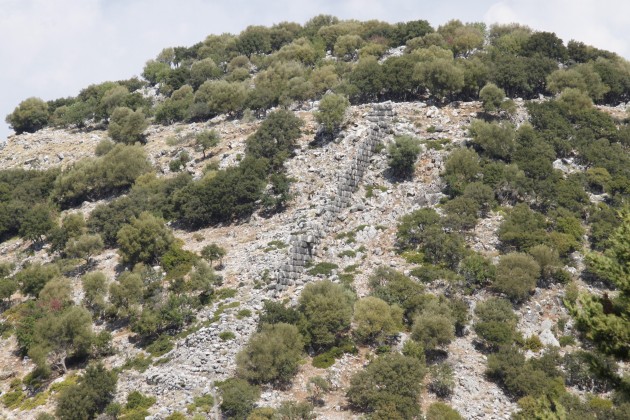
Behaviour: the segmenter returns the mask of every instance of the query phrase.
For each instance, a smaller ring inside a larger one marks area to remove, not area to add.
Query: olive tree
[[[136,142],[142,142],[144,139],[143,132],[148,126],[144,113],[140,110],[134,111],[126,107],[117,107],[112,112],[109,123],[108,133],[113,140],[128,144],[132,144]]]
[[[14,131],[18,134],[26,132],[32,133],[46,126],[48,122],[48,104],[39,98],[31,97],[21,102],[14,110],[11,114],[7,115],[5,120]]]
[[[344,119],[349,103],[348,99],[342,95],[332,93],[328,93],[320,100],[319,109],[315,114],[315,119],[321,126],[325,133],[332,135],[339,129]]]

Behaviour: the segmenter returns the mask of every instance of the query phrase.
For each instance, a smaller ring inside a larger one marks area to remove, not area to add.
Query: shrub
[[[391,307],[383,300],[376,297],[366,297],[356,302],[354,308],[354,320],[355,328],[354,333],[359,341],[378,344],[383,342],[388,337],[398,332],[402,326],[402,309],[399,307]]]
[[[502,256],[497,267],[497,273],[496,278],[493,284],[494,289],[504,294],[511,300],[515,302],[519,302],[525,300],[534,289],[540,274],[540,266],[531,256],[521,253],[511,253]]]
[[[475,315],[479,318],[474,325],[475,332],[483,341],[486,346],[492,349],[498,349],[499,347],[512,344],[517,335],[516,326],[518,318],[514,312],[511,303],[505,299],[497,298],[491,298],[478,304],[475,309]]]
[[[223,412],[228,418],[245,419],[255,406],[256,401],[259,399],[260,391],[258,387],[251,385],[243,379],[231,378],[218,385],[221,396],[221,403],[220,407]]]
[[[454,373],[452,367],[446,363],[440,363],[433,366],[430,370],[431,379],[428,386],[429,390],[441,398],[449,398],[455,387]]]
[[[410,136],[397,136],[393,144],[388,148],[389,158],[388,163],[393,175],[400,178],[407,178],[413,175],[415,163],[420,152],[421,151],[418,140]]]
[[[345,96],[332,93],[328,93],[320,100],[319,109],[315,114],[315,119],[322,127],[325,133],[332,135],[339,129],[344,119],[349,103],[348,99]]]
[[[295,326],[282,323],[270,325],[263,325],[262,330],[252,336],[245,347],[236,357],[238,375],[254,383],[287,383],[297,371],[304,343]]]
[[[455,338],[455,329],[452,311],[446,302],[441,300],[433,299],[426,303],[419,314],[415,317],[412,329],[412,333],[411,337],[422,344],[425,350],[431,351],[447,345]]]
[[[419,360],[398,354],[388,354],[378,358],[370,363],[364,370],[357,373],[351,378],[351,382],[347,392],[347,398],[351,405],[362,412],[370,413],[379,418],[412,418],[420,414],[420,408],[417,401],[422,387],[422,380],[425,374],[425,368]]]
[[[463,418],[458,412],[451,407],[444,403],[440,402],[433,402],[429,407],[427,411],[426,418],[428,420],[462,420]]]
[[[61,391],[59,396],[55,414],[62,420],[73,420],[79,418],[94,418],[97,414],[102,412],[109,403],[113,401],[114,395],[116,389],[117,377],[115,373],[105,369],[101,364],[89,366],[76,385],[72,385]]]
[[[32,97],[23,101],[15,108],[13,112],[6,117],[6,121],[13,130],[18,134],[26,132],[32,133],[46,126],[48,122],[48,104],[39,98]]]
[[[132,219],[131,223],[122,227],[117,235],[117,240],[119,247],[119,252],[125,264],[133,265],[139,262],[154,263],[171,248],[174,242],[174,237],[169,228],[165,226],[164,220],[156,217],[147,212],[143,212],[138,218]]]
[[[108,129],[108,133],[114,141],[130,144],[137,142],[142,142],[144,139],[143,132],[148,126],[145,116],[141,110],[134,111],[126,107],[119,107],[113,110],[111,115]]]
[[[487,112],[494,112],[499,108],[505,97],[505,92],[494,84],[492,83],[487,83],[481,90],[479,93],[479,99],[482,101],[484,110]]]
[[[349,330],[352,313],[354,296],[341,286],[326,280],[309,284],[303,289],[298,302],[298,311],[304,315],[306,321],[300,331],[308,344],[318,350],[327,349],[334,345],[340,336]]]
[[[390,305],[397,305],[403,309],[405,318],[407,323],[411,323],[415,313],[420,310],[427,300],[427,296],[424,292],[424,286],[414,281],[410,278],[388,267],[380,267],[369,277],[369,283],[373,296],[380,298]]]

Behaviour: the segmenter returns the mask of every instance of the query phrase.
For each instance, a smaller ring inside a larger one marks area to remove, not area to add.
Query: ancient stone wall
[[[391,132],[391,120],[394,115],[390,101],[374,105],[366,120],[371,122],[367,135],[359,145],[357,152],[347,167],[340,172],[337,178],[338,182],[337,191],[331,199],[319,218],[299,224],[291,236],[288,260],[286,264],[281,266],[277,275],[277,290],[285,290],[289,285],[303,283],[301,278],[306,266],[316,254],[318,245],[334,224],[336,219],[340,214],[351,202],[352,196],[359,186],[370,163],[370,158],[376,148]]]

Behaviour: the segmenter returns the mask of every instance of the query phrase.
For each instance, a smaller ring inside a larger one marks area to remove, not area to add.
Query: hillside
[[[485,27],[453,21],[435,30],[422,21],[402,23],[339,21],[320,15],[307,23],[248,28],[239,35],[211,36],[195,47],[167,49],[144,69],[144,79],[89,86],[78,96],[45,103],[45,121],[41,119],[42,102],[25,100],[8,119],[24,128],[0,150],[0,297],[2,304],[0,358],[0,416],[7,419],[166,418],[421,418],[626,418],[630,414],[628,212],[630,127],[625,102],[630,95],[630,66],[613,54],[517,25]],[[542,62],[545,74],[531,74]]]

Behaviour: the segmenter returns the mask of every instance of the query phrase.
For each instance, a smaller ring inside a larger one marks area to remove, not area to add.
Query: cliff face
[[[184,241],[184,249],[196,252],[213,242],[228,250],[223,262],[224,287],[236,289],[235,295],[221,299],[199,311],[195,325],[177,338],[174,349],[155,359],[146,370],[124,369],[119,376],[116,400],[123,403],[128,393],[136,389],[158,399],[149,412],[159,420],[178,410],[184,412],[195,396],[217,393],[213,383],[234,374],[235,356],[256,329],[257,317],[265,299],[295,302],[305,284],[325,276],[311,275],[305,267],[323,262],[335,264],[329,278],[338,282],[349,266],[359,298],[368,295],[367,277],[380,265],[408,273],[414,266],[394,252],[397,224],[401,216],[423,207],[438,207],[443,186],[440,176],[447,154],[467,141],[467,127],[480,109],[479,103],[461,103],[439,108],[416,102],[352,106],[344,130],[330,143],[314,145],[315,126],[311,110],[296,113],[306,122],[295,156],[286,163],[287,174],[296,181],[292,186],[293,199],[286,210],[267,218],[255,213],[247,222],[192,231],[175,230],[175,235]],[[193,134],[211,126],[220,133],[223,141],[210,153],[221,167],[234,166],[244,152],[245,138],[257,129],[257,122],[246,123],[218,118],[207,123],[149,128],[145,149],[160,176],[170,176],[169,161],[185,150],[193,157],[184,169],[199,177],[208,160],[193,148]],[[474,346],[476,336],[469,324],[464,335],[448,345],[448,360],[455,372],[455,388],[450,404],[466,418],[505,418],[517,408],[498,386],[485,378],[485,355]],[[98,131],[76,133],[46,129],[33,134],[12,137],[0,153],[3,168],[35,168],[64,167],[81,158],[92,156],[96,145],[107,133]],[[344,395],[351,375],[364,367],[369,350],[362,348],[357,355],[346,355],[328,369],[318,369],[304,362],[291,386],[285,390],[264,389],[259,405],[274,406],[288,399],[305,400],[308,379],[315,376],[329,377],[334,389],[323,397],[325,404],[314,411],[322,418],[353,418]],[[538,289],[530,301],[519,310],[519,329],[525,336],[538,335],[544,344],[557,344],[555,324],[567,314],[561,302],[561,288]],[[416,163],[413,179],[397,183],[389,174],[386,148],[377,148],[378,143],[389,144],[395,135],[410,134],[422,140],[422,151]],[[489,212],[466,237],[469,246],[491,258],[498,256],[496,231],[502,219],[501,213]],[[34,365],[15,356],[15,338],[3,339],[0,346],[0,388],[6,393],[12,377],[23,377]],[[104,359],[108,367],[117,368],[147,352],[135,345],[127,328],[113,330],[115,354]],[[29,244],[19,238],[0,244],[0,258],[24,263],[51,259],[45,249],[29,254],[25,252]],[[94,256],[94,270],[102,271],[113,280],[120,259],[113,249]],[[27,412],[0,408],[0,416],[17,419],[34,418],[38,411],[51,411],[54,403],[52,397],[43,406]],[[428,285],[428,290],[438,295],[452,293],[447,281],[437,280]],[[483,293],[464,297],[470,309],[487,296]],[[82,297],[79,275],[72,279],[77,302]],[[96,203],[85,203],[77,210],[87,215]],[[517,122],[526,119],[522,103],[518,102]],[[423,406],[437,399],[425,391]],[[222,333],[230,331],[235,338],[224,341]],[[207,416],[215,418],[218,412],[216,406]],[[409,334],[401,333],[400,344]]]

